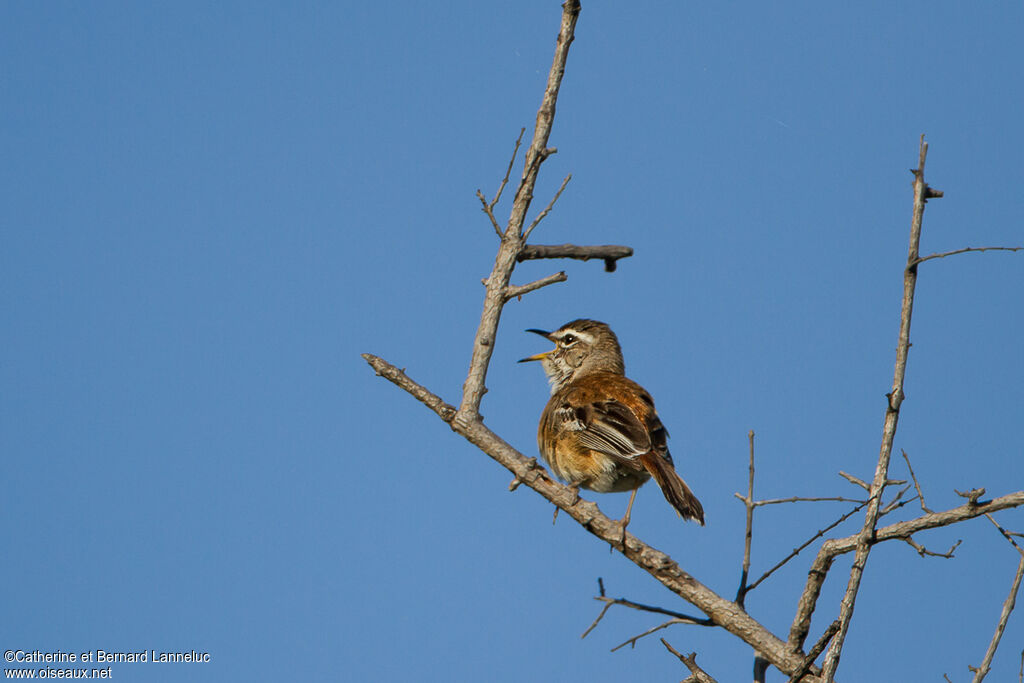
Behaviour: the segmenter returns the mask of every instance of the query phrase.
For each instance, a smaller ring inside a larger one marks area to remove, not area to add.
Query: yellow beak
[[[549,355],[554,352],[555,349],[534,355],[517,361],[518,363],[533,361],[541,361]],[[550,333],[546,331],[537,329],[529,329],[525,331],[537,334],[551,340]]]

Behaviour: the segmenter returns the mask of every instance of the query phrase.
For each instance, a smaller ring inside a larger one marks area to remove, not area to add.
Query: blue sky
[[[359,352],[380,354],[452,403],[457,403],[497,241],[473,194],[495,192],[520,126],[532,130],[558,27],[558,3],[6,3],[0,10],[0,218],[2,530],[2,649],[209,651],[210,664],[113,665],[115,678],[134,681],[331,680],[678,680],[686,674],[653,637],[612,654],[609,648],[659,622],[655,616],[614,609],[585,641],[578,637],[597,614],[597,577],[613,595],[687,611],[655,582],[565,518],[551,526],[551,507],[526,488],[508,493],[510,475],[364,364]],[[931,141],[927,180],[947,196],[928,205],[921,251],[1024,243],[1020,161],[1024,148],[1019,5],[787,3],[585,3],[570,56],[537,202],[542,206],[570,171],[574,179],[533,240],[539,243],[629,244],[637,253],[609,275],[596,263],[527,262],[513,276],[521,284],[564,268],[570,277],[505,308],[482,410],[489,426],[529,456],[547,389],[539,367],[513,363],[547,347],[524,328],[552,328],[578,316],[605,320],[620,334],[629,373],[655,395],[679,468],[706,506],[708,527],[682,524],[652,486],[641,489],[630,528],[722,595],[734,595],[741,565],[747,430],[757,431],[757,497],[857,494],[836,472],[872,476],[892,374],[918,136]],[[898,447],[907,450],[934,510],[961,504],[952,490],[983,486],[996,496],[1024,487],[1021,423],[1024,401],[1024,255],[966,254],[922,265]],[[986,520],[920,536],[935,551],[963,538],[955,560],[922,559],[906,544],[884,544],[872,553],[840,671],[842,680],[967,680],[989,641],[1019,557]],[[757,575],[847,508],[806,502],[757,512],[752,572]],[[723,682],[749,677],[750,649],[721,631],[677,626],[664,635]],[[802,556],[747,598],[750,614],[784,636],[810,560]],[[1019,613],[1012,618],[990,680],[1016,676],[1024,630]],[[844,563],[826,585],[812,634],[835,616],[848,571]],[[601,508],[617,518],[627,495],[597,495]],[[1009,511],[1001,523],[1024,532],[1023,514]]]

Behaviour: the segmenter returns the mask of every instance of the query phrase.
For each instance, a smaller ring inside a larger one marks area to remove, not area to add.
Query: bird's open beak
[[[555,349],[518,360],[519,363],[531,361],[541,361],[554,351]],[[540,335],[550,340],[550,332],[537,329],[529,329],[525,331]]]

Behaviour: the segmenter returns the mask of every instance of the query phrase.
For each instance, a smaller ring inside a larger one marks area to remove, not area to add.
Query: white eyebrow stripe
[[[559,330],[552,334],[556,339],[561,340],[566,336],[571,334],[589,344],[594,343],[594,337],[588,333],[578,331],[571,329]]]

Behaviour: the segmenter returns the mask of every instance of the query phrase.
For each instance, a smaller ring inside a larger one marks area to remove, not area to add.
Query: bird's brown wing
[[[704,512],[700,502],[675,470],[667,445],[667,433],[651,404],[644,424],[628,405],[613,399],[607,399],[574,404],[570,398],[558,412],[564,428],[579,432],[578,441],[580,445],[608,455],[631,468],[646,470],[653,477],[666,498],[683,518],[692,519],[704,525]]]
[[[583,404],[574,408],[576,421],[583,427],[577,441],[584,446],[621,460],[628,461],[633,467],[640,468],[639,464],[634,462],[638,458],[652,449],[651,436],[647,429],[628,406],[615,400],[606,400]]]

